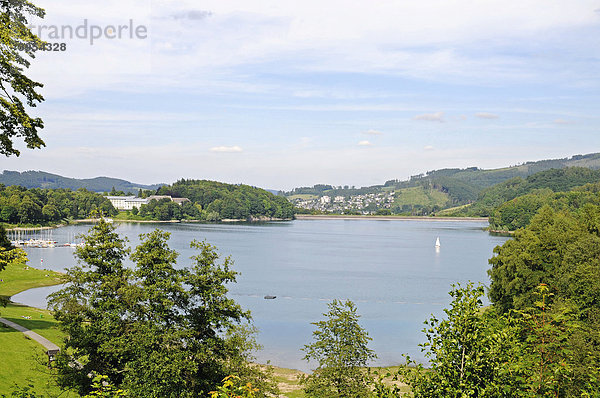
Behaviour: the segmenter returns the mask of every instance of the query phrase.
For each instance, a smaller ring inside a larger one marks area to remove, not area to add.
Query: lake
[[[139,235],[160,228],[171,233],[170,246],[180,253],[178,265],[190,264],[189,257],[195,253],[188,247],[191,240],[204,240],[216,246],[223,256],[232,255],[235,270],[241,273],[236,283],[229,285],[230,294],[243,308],[251,310],[255,325],[259,330],[258,340],[265,348],[256,354],[258,361],[307,371],[309,367],[302,359],[301,347],[311,342],[314,327],[311,323],[322,319],[322,313],[327,311],[327,303],[334,299],[350,299],[357,305],[362,324],[373,339],[371,346],[379,357],[376,364],[390,365],[402,362],[403,352],[419,360],[424,359],[417,344],[424,342],[423,323],[433,313],[439,318],[450,301],[448,293],[453,283],[472,281],[488,284],[488,261],[495,246],[503,244],[508,238],[491,235],[483,230],[487,222],[470,221],[372,220],[297,220],[289,222],[222,224],[172,223],[159,224],[133,223],[118,224],[117,232],[128,238],[131,246],[139,244]],[[26,248],[31,266],[57,270],[62,270],[75,264],[72,248],[57,247],[46,249]],[[45,307],[45,296],[58,287],[31,289],[14,296],[12,300],[34,306]],[[74,225],[53,230],[52,237],[60,243],[73,241],[75,236],[88,230],[91,225]],[[441,242],[441,248],[434,247],[437,236]],[[265,295],[278,296],[273,300],[264,300]]]

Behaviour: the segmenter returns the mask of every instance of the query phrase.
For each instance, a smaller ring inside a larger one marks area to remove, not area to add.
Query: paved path
[[[0,317],[0,323],[2,323],[21,332],[33,340],[37,342],[46,348],[46,350],[61,350],[58,346],[50,341],[44,337],[24,327],[6,319]]]

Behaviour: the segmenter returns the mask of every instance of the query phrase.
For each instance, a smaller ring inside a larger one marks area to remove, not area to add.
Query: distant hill
[[[588,184],[600,182],[600,170],[593,170],[588,168],[576,167],[568,167],[561,169],[552,169],[539,172],[525,178],[519,177],[515,177],[487,188],[481,191],[476,202],[470,206],[461,209],[453,215],[484,216],[491,216],[496,208],[516,198],[535,193],[536,196],[545,197],[557,192],[568,192],[575,188]]]
[[[486,170],[473,167],[462,169],[458,168],[434,170],[426,173],[414,176],[407,180],[390,180],[381,185],[357,188],[319,184],[312,187],[297,188],[289,192],[283,192],[295,205],[308,211],[329,212],[349,212],[356,211],[364,213],[373,212],[382,208],[379,204],[385,203],[385,208],[397,214],[427,215],[441,210],[473,203],[480,200],[480,196],[488,187],[518,178],[522,180],[537,173],[554,169],[564,169],[574,167],[596,170],[600,169],[600,152],[586,155],[576,155],[568,158],[537,161],[503,168]],[[384,196],[394,192],[394,202],[385,201]],[[340,199],[328,202],[320,199],[325,196]],[[486,207],[487,212],[500,203],[494,203]],[[576,176],[567,174],[566,179]]]
[[[549,206],[556,211],[565,210],[584,213],[589,211],[587,205],[600,205],[600,172],[596,171],[596,181],[585,185],[572,187],[572,184],[551,184],[553,187],[524,190],[522,194],[504,202],[491,210],[489,218],[490,228],[497,231],[514,231],[528,226],[531,220],[543,206]],[[572,172],[578,169],[575,168],[564,169]],[[526,188],[525,183],[522,188]],[[574,182],[578,181],[577,177]],[[592,177],[591,173],[588,177]]]
[[[156,190],[164,184],[145,185],[134,183],[120,179],[105,177],[99,177],[88,179],[78,179],[65,177],[41,171],[31,171],[21,172],[5,170],[0,176],[0,184],[4,184],[5,186],[18,185],[28,188],[68,189],[75,190],[82,188],[95,192],[110,192],[113,188],[117,191],[137,193],[139,189],[150,190]]]

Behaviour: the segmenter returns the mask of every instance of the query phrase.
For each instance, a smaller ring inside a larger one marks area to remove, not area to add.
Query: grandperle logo
[[[76,26],[70,25],[30,25],[29,30],[43,40],[68,40],[79,39],[88,40],[90,45],[94,45],[95,42],[102,39],[115,40],[128,39],[132,40],[137,39],[144,40],[148,38],[148,29],[146,25],[141,25],[135,24],[131,18],[127,24],[102,25],[90,24],[88,19],[84,19],[82,24]]]

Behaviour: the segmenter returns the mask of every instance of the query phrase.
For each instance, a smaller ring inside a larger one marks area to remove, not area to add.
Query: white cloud
[[[425,146],[423,149],[426,151],[431,151],[435,149],[433,146],[429,145]]]
[[[368,130],[363,132],[363,134],[368,135],[374,136],[383,135],[383,133],[379,131],[371,129]]]
[[[554,124],[561,125],[570,125],[575,123],[572,121],[560,118],[554,120]]]
[[[491,113],[484,112],[480,112],[475,114],[475,117],[483,119],[498,119],[499,117],[498,115]]]
[[[415,116],[413,119],[415,120],[428,121],[440,122],[444,122],[444,113],[442,112],[437,112],[435,113],[423,114]]]
[[[213,13],[209,11],[202,10],[190,9],[191,10],[186,10],[175,13],[171,17],[177,20],[180,19],[185,19],[197,21],[203,20],[213,15]]]
[[[364,141],[359,141],[358,144],[360,146],[372,146],[373,144],[371,142],[367,140],[362,140]]]
[[[243,151],[243,149],[239,146],[219,146],[210,148],[211,153],[212,152],[221,153],[238,153]]]

